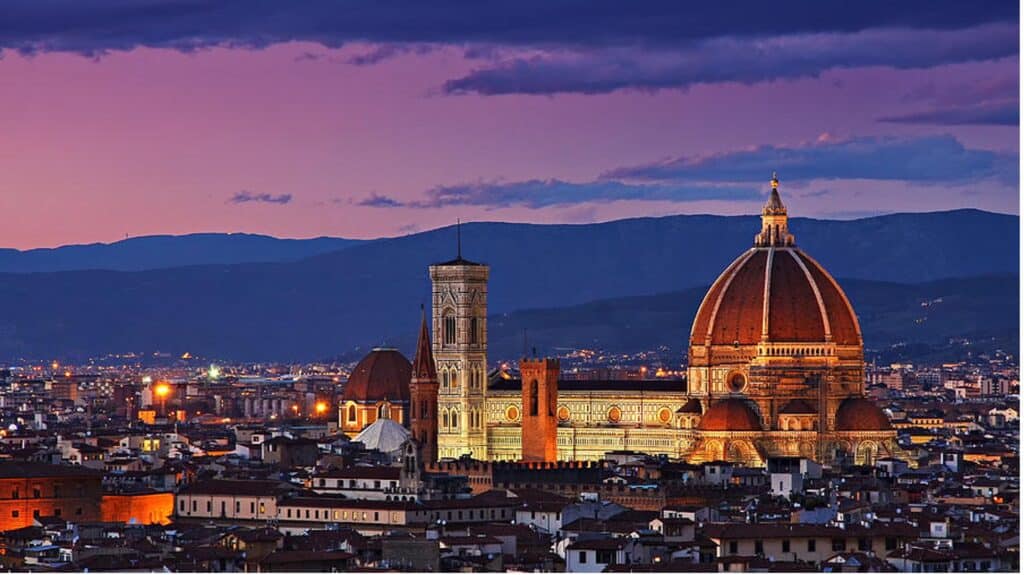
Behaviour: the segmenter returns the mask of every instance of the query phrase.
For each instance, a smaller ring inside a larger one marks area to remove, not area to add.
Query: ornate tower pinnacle
[[[437,402],[439,383],[431,345],[430,334],[425,313],[421,307],[421,327],[415,357],[412,368],[412,375],[410,385],[410,425],[414,439],[418,442],[420,460],[425,464],[431,464],[437,460],[437,437],[438,433]]]
[[[779,181],[775,172],[772,173],[771,190],[769,198],[762,210],[762,231],[754,238],[755,247],[782,247],[793,246],[795,242],[793,235],[788,232],[788,217],[787,210],[781,199],[778,189]]]

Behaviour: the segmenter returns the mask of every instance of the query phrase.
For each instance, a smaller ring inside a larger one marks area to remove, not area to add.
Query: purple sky
[[[199,32],[186,19],[132,14],[134,28],[151,34],[117,36],[68,7],[66,20],[46,20],[27,3],[15,10],[14,24],[0,26],[0,209],[6,214],[0,245],[21,248],[116,240],[128,235],[214,231],[252,232],[292,237],[396,235],[467,220],[581,222],[673,213],[757,213],[773,168],[778,170],[791,215],[845,218],[896,211],[923,211],[970,207],[1018,214],[1018,57],[1016,13],[965,20],[953,3],[946,20],[914,22],[913,16],[865,14],[863,23],[849,30],[833,22],[797,21],[793,31],[751,32],[753,25],[696,14],[675,32],[626,21],[622,37],[605,37],[582,25],[560,29],[554,13],[550,28],[477,28],[442,14],[420,38],[389,18],[371,18],[357,34],[338,24],[331,34],[309,33],[303,26],[325,8],[311,1],[305,16],[296,3],[295,29],[278,30],[279,15],[246,14],[246,27],[218,26]],[[122,3],[88,2],[116,17]]]

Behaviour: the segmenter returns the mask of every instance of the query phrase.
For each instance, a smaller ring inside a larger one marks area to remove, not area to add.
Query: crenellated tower
[[[438,429],[438,458],[456,458],[466,454],[480,460],[488,460],[486,403],[487,387],[487,300],[489,269],[487,265],[466,260],[461,256],[461,241],[457,258],[451,261],[435,264],[429,267],[432,286],[433,351],[440,384],[437,403]]]

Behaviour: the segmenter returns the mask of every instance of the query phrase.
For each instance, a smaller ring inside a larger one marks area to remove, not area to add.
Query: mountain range
[[[0,272],[12,272],[16,273],[91,270],[139,271],[193,265],[292,261],[353,246],[363,242],[359,240],[328,237],[305,239],[281,239],[264,235],[237,233],[197,233],[177,236],[167,235],[155,235],[130,238],[111,243],[99,243],[24,250],[0,249]]]
[[[213,264],[204,248],[155,251],[150,262],[142,238],[110,245],[106,261],[94,256],[75,260],[72,248],[57,248],[49,267],[41,263],[0,273],[0,358],[82,358],[115,352],[142,351],[186,352],[226,360],[310,360],[358,354],[373,346],[416,333],[420,304],[429,302],[428,264],[453,258],[457,248],[453,226],[400,237],[356,242],[338,239],[269,241],[299,247],[222,250]],[[740,252],[749,248],[760,223],[756,217],[697,216],[628,219],[597,224],[543,225],[480,222],[462,225],[462,255],[491,265],[489,308],[496,316],[533,308],[563,308],[593,302],[599,308],[632,296],[675,297],[668,292],[700,293]],[[972,210],[960,211],[890,215],[846,221],[793,218],[789,222],[798,244],[839,278],[917,285],[942,279],[1018,273],[1018,217]],[[685,329],[664,336],[676,342],[685,334]],[[183,239],[203,245],[204,234]],[[226,239],[213,235],[211,246]],[[876,336],[864,328],[869,343]],[[175,237],[159,240],[173,246]],[[692,308],[679,301],[679,310]]]

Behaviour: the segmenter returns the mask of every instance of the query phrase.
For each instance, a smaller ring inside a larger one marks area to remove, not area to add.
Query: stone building
[[[420,367],[418,381],[438,380],[436,410],[417,424],[416,438],[435,425],[437,430],[436,457],[442,459],[469,456],[477,460],[510,461],[600,460],[610,451],[629,450],[696,461],[725,460],[759,466],[772,456],[801,456],[828,463],[840,458],[866,463],[896,451],[895,432],[885,414],[865,396],[862,334],[855,312],[840,286],[822,266],[800,249],[788,227],[788,214],[773,176],[771,194],[762,211],[762,228],[752,247],[737,258],[711,286],[696,315],[690,334],[687,380],[559,380],[557,360],[522,359],[519,379],[501,370],[487,375],[487,300],[489,267],[461,258],[431,266],[434,374]],[[390,378],[377,386],[372,376],[345,390],[341,425],[349,433],[367,424],[374,415],[360,416],[360,406],[382,405],[384,388],[393,399],[401,395]],[[433,396],[429,382],[418,395],[425,400]],[[408,388],[411,377],[396,368]]]

